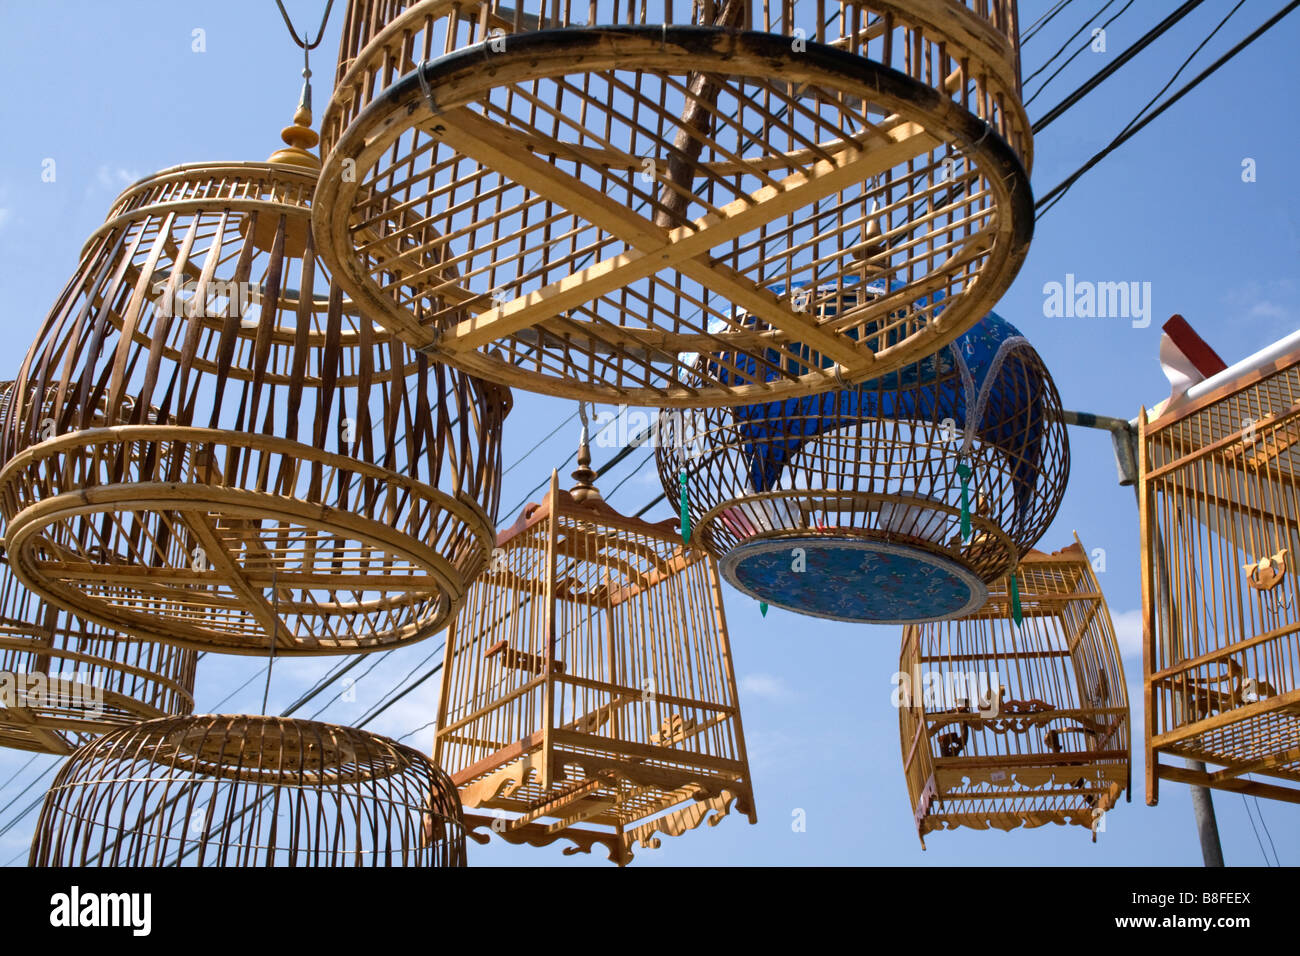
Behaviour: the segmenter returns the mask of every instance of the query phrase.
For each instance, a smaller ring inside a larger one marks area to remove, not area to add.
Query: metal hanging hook
[[[311,90],[310,83],[311,73],[309,61],[310,51],[316,48],[322,40],[330,15],[334,0],[328,0],[318,29],[314,39],[307,40],[299,36],[281,0],[276,0],[276,4],[292,39],[304,52],[304,65],[302,73],[304,83],[300,106],[311,109]]]

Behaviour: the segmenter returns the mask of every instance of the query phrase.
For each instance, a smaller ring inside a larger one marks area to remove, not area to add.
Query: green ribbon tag
[[[759,605],[761,615],[765,618],[767,614],[768,610],[768,604],[764,602],[760,602]]]
[[[965,462],[959,461],[956,470],[961,480],[961,501],[960,522],[961,540],[963,545],[968,544],[971,537],[971,518],[969,494],[969,483],[972,473],[971,469]]]
[[[680,488],[680,519],[682,539],[684,545],[688,544],[691,536],[691,527],[688,506],[687,473],[683,468],[679,474]]]
[[[1010,579],[1010,587],[1011,609],[1012,618],[1018,628],[1021,625],[1023,620],[1023,614],[1016,573],[1012,572]]]

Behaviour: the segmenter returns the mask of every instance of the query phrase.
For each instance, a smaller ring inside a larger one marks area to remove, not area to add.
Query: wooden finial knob
[[[591,500],[601,500],[601,494],[593,483],[598,476],[598,472],[591,468],[591,456],[588,439],[587,427],[583,425],[577,458],[578,468],[570,474],[576,483],[570,494],[573,499],[579,502]]]
[[[286,146],[278,150],[269,157],[268,162],[289,164],[319,170],[321,166],[320,158],[310,152],[319,142],[319,136],[311,127],[313,119],[310,104],[310,94],[309,87],[305,87],[302,99],[293,116],[293,125],[284,128],[281,132],[281,137]]]
[[[885,245],[882,239],[882,231],[878,219],[870,218],[863,230],[861,240],[853,249],[853,253],[859,260],[864,262],[879,255],[885,251]]]

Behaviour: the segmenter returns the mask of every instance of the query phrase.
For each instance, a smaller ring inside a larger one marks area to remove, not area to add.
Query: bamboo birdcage
[[[0,747],[63,755],[69,754],[98,734],[125,724],[167,715],[186,714],[192,710],[197,653],[187,649],[133,640],[79,619],[35,597],[11,574],[6,553],[0,546]],[[0,419],[9,404],[13,382],[0,382]]]
[[[867,623],[912,623],[961,616],[983,605],[988,585],[1009,572],[1049,525],[1062,499],[1069,469],[1069,451],[1059,396],[1038,352],[1009,324],[991,312],[980,324],[929,358],[867,383],[814,396],[736,407],[661,413],[655,453],[663,486],[673,502],[684,494],[691,538],[719,559],[727,582],[761,602],[814,616]]]
[[[518,522],[500,535],[494,564],[480,577],[448,634],[434,760],[452,775],[468,811],[467,823],[510,842],[544,846],[562,838],[573,844],[567,855],[604,844],[610,859],[622,865],[632,860],[634,846],[657,848],[661,837],[678,835],[707,821],[714,826],[734,809],[754,822],[756,818],[727,631],[715,565],[704,552],[684,549],[669,523],[651,524],[621,515],[598,497],[585,441],[579,456],[578,486],[570,493],[560,489],[555,474],[544,502],[527,507]]]
[[[1293,569],[1300,550],[1300,351],[1296,351],[1150,420],[1144,410],[1139,426],[1143,574],[1144,678],[1149,705],[1145,730],[1148,804],[1156,804],[1160,778],[1300,803],[1300,596]],[[1162,756],[1177,756],[1215,766],[1199,770],[1160,761]]]
[[[489,554],[499,491],[501,427],[510,393],[436,364],[377,328],[333,282],[318,261],[309,218],[319,161],[304,149],[316,141],[302,108],[284,134],[287,145],[264,163],[197,164],[166,169],[127,188],[84,248],[81,261],[29,351],[0,434],[0,497],[14,572],[32,591],[100,626],[149,640],[233,653],[262,654],[292,655],[371,651],[427,637],[445,624]]]
[[[703,407],[811,393],[885,373],[932,352],[974,324],[1009,285],[1025,256],[1032,231],[1031,132],[1021,101],[1016,0],[929,0],[925,3],[716,0],[627,4],[606,0],[350,0],[344,26],[335,89],[323,122],[324,167],[314,221],[323,257],[352,297],[410,344],[486,379],[582,400],[677,407]],[[882,278],[891,290],[882,300],[833,317],[770,291],[802,282],[836,283],[861,274]],[[712,350],[756,361],[750,373],[703,374],[696,357]]]
[[[0,747],[67,755],[96,735],[124,725],[169,715],[188,714],[192,709],[197,651],[132,639],[79,619],[34,597],[10,572],[6,556],[0,550]]]
[[[336,725],[266,716],[199,715],[155,720],[112,731],[74,754],[61,768],[46,797],[36,828],[29,866],[464,866],[464,829],[457,792],[445,775],[418,751],[378,735]]]
[[[1104,815],[1129,788],[1130,762],[1127,692],[1121,658],[1109,611],[1087,555],[1076,537],[1074,544],[1052,554],[1029,552],[1015,574],[1023,622],[1015,625],[1010,577],[998,583],[984,608],[961,619],[904,628],[900,667],[903,692],[898,698],[904,770],[918,835],[955,827],[1012,829],[1052,823],[1088,827],[1095,834],[1104,827]]]

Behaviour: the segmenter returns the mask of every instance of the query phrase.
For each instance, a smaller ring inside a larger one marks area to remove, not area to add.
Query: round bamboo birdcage
[[[734,587],[766,604],[824,618],[869,623],[912,623],[960,616],[980,608],[987,596],[986,586],[1009,572],[1049,525],[1062,499],[1069,469],[1069,452],[1058,393],[1040,357],[1015,328],[991,312],[980,324],[927,359],[862,385],[807,397],[727,408],[660,412],[655,457],[668,499],[683,502],[690,538],[719,558],[723,575]],[[844,298],[875,295],[845,291]]]
[[[448,771],[460,792],[473,838],[539,846],[567,840],[566,855],[604,846],[611,861],[629,863],[636,848],[658,848],[664,838],[718,823],[733,812],[756,822],[755,804],[716,563],[703,550],[684,548],[670,523],[650,523],[620,514],[600,497],[586,442],[582,443],[572,492],[562,490],[554,473],[545,500],[528,506],[514,526],[500,533],[495,561],[473,585],[470,597],[448,631],[433,760]]]
[[[264,716],[199,715],[154,720],[111,732],[75,753],[61,768],[46,797],[36,828],[29,866],[463,866],[467,862],[460,800],[446,775],[419,752],[387,738],[350,728],[310,721]]]
[[[167,715],[186,714],[193,709],[196,651],[134,640],[81,620],[37,598],[12,575],[4,549],[0,545],[0,747],[67,755],[98,734],[122,725]],[[0,382],[0,419],[9,405],[13,382]]]
[[[67,755],[94,736],[123,725],[168,715],[187,714],[192,710],[197,651],[132,639],[81,620],[35,597],[10,572],[6,556],[0,550],[0,747]]]
[[[1032,232],[1031,133],[1021,99],[1015,0],[929,0],[925,3],[708,0],[627,5],[607,0],[481,0],[351,0],[343,31],[335,89],[323,122],[324,171],[313,217],[322,257],[354,299],[411,345],[487,379],[580,400],[700,408],[806,394],[880,375],[926,356],[973,325],[1007,288],[1024,259]],[[865,275],[884,280],[891,291],[879,301],[834,316],[771,291]],[[704,352],[733,354],[743,360],[706,368],[695,361]]]
[[[1076,536],[1074,544],[1051,555],[1033,551],[1019,564],[1014,581],[1005,577],[992,588],[988,604],[960,620],[905,627],[896,687],[904,768],[918,835],[957,827],[1011,829],[1052,823],[1088,827],[1095,835],[1105,829],[1105,815],[1130,788],[1129,712],[1124,672],[1111,618],[1088,557]]]
[[[81,261],[26,357],[0,436],[0,507],[8,524],[8,551],[15,573],[31,590],[88,620],[147,640],[233,653],[290,655],[372,651],[427,637],[445,624],[490,553],[499,489],[501,424],[510,406],[509,390],[479,382],[412,351],[371,322],[319,264],[309,222],[319,160],[304,149],[316,140],[302,109],[284,135],[287,146],[265,163],[198,164],[169,168],[126,189],[84,248]]]

